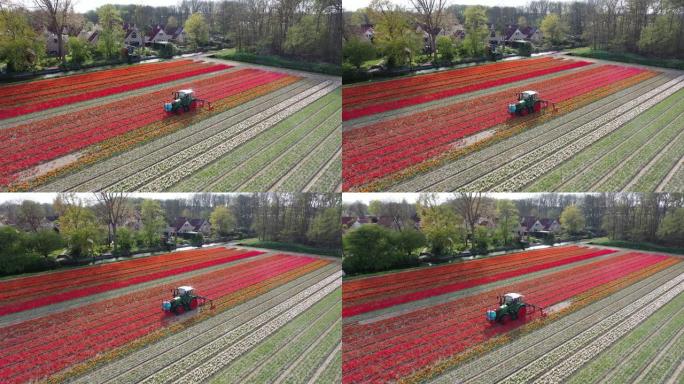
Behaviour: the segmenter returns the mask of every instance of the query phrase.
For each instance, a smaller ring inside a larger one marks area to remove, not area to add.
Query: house
[[[54,230],[58,231],[59,229],[58,221],[59,217],[55,215],[51,215],[43,218],[40,223],[40,229],[47,230]]]
[[[151,44],[163,42],[168,42],[171,40],[172,36],[166,33],[160,25],[156,25],[150,32],[145,39],[145,44]]]
[[[515,25],[509,25],[504,33],[503,40],[509,42],[511,41],[522,40],[538,43],[542,41],[542,33],[540,29],[533,27],[520,27],[514,24]]]
[[[561,230],[561,226],[557,219],[553,219],[545,218],[539,219],[535,217],[531,216],[526,216],[521,219],[519,230],[519,235],[526,235],[533,232],[551,232],[556,233]]]
[[[187,40],[187,34],[183,26],[176,29],[177,30],[173,33],[172,40],[175,42],[179,44],[184,44]]]
[[[341,218],[343,227],[348,230],[356,229],[364,225],[375,224],[383,226],[387,228],[395,230],[404,229],[408,227],[413,227],[413,229],[419,229],[419,217],[415,215],[406,222],[398,222],[396,218],[391,216],[370,216],[350,217],[346,216]]]
[[[465,36],[465,28],[460,23],[456,23],[439,29],[438,36],[444,36],[451,37],[455,39],[463,39]]]
[[[125,31],[124,43],[127,45],[138,47],[144,46],[145,42],[145,35],[141,34],[138,28],[134,25],[132,26],[126,26]]]
[[[173,225],[168,228],[167,231],[170,235],[183,234],[183,233],[198,232],[204,235],[210,235],[211,231],[211,225],[208,220],[202,219],[189,219],[185,217],[180,217],[176,219]]]
[[[43,33],[46,43],[46,52],[50,55],[56,56],[59,52],[59,44],[57,35],[49,31],[48,32],[46,28]],[[67,52],[67,47],[68,35],[63,33],[62,36],[62,52],[65,53]]]
[[[360,30],[359,37],[363,40],[371,41],[372,43],[374,36],[374,25],[370,24],[362,24]]]

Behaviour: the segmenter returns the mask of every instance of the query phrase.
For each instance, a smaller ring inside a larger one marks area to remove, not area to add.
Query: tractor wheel
[[[517,315],[518,319],[522,319],[524,320],[526,316],[527,309],[524,305],[523,307],[519,308]]]
[[[190,303],[190,307],[192,311],[198,307],[198,300],[197,298],[193,298]]]
[[[501,324],[504,325],[508,324],[510,320],[510,316],[508,314],[504,314],[500,319]]]
[[[175,312],[176,312],[177,315],[180,315],[184,313],[185,311],[185,307],[181,304],[179,304],[176,308]]]

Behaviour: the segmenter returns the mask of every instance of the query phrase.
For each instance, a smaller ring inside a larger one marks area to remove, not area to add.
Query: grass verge
[[[246,52],[238,52],[234,50],[223,50],[211,55],[211,57],[228,60],[232,60],[270,66],[320,73],[337,76],[342,76],[341,66],[328,63],[302,61],[294,60],[272,55],[258,55]]]

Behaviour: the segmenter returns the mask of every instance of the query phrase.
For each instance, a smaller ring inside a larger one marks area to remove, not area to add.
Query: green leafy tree
[[[506,246],[511,243],[513,233],[518,226],[519,219],[518,210],[514,203],[509,200],[498,200],[496,208],[497,219],[497,232],[502,241],[503,245]]]
[[[97,11],[99,23],[102,28],[99,34],[98,41],[98,50],[105,59],[110,59],[118,56],[121,48],[124,36],[122,26],[123,22],[118,9],[109,3],[98,8]]]
[[[474,233],[473,244],[473,250],[479,254],[484,254],[488,253],[489,248],[491,245],[492,239],[489,232],[487,228],[483,226],[476,226]]]
[[[214,231],[220,236],[226,236],[234,230],[236,226],[236,220],[232,212],[228,207],[222,206],[217,206],[212,212],[210,216],[210,222]]]
[[[166,221],[164,217],[164,212],[157,200],[144,200],[141,205],[141,216],[142,226],[141,233],[145,245],[149,247],[158,245],[160,242],[162,234],[166,227]]]
[[[315,216],[307,233],[308,240],[315,244],[321,245],[327,247],[339,247],[340,243],[341,233],[340,210],[338,208],[330,207]]]
[[[398,252],[394,236],[390,230],[378,225],[364,225],[354,230],[350,231],[344,236],[343,241],[345,256],[343,263],[344,270],[348,273],[352,273],[375,272],[390,269],[395,263]]]
[[[542,32],[544,39],[548,40],[551,44],[556,45],[563,43],[566,40],[569,28],[565,22],[561,20],[559,16],[555,13],[551,13],[547,15],[542,20],[540,28]]]
[[[374,59],[376,56],[376,50],[372,43],[367,41],[363,41],[357,37],[353,37],[345,42],[343,48],[343,56],[344,60],[359,69],[360,69],[364,62]]]
[[[46,258],[54,251],[58,250],[64,247],[64,242],[60,234],[53,230],[45,229],[32,234],[29,238],[30,245],[36,252]]]
[[[484,55],[485,51],[485,41],[489,33],[487,25],[488,20],[486,14],[486,8],[482,6],[470,6],[464,11],[465,21],[464,26],[466,34],[462,44],[464,50],[469,57],[479,57]]]
[[[657,16],[654,22],[642,29],[638,43],[639,50],[644,53],[662,57],[671,57],[676,54],[677,40],[677,31],[681,32],[682,28],[676,28],[673,24],[673,18],[662,16]],[[684,9],[684,3],[681,8]],[[684,18],[681,22],[684,23]]]
[[[441,60],[445,62],[451,62],[455,57],[455,52],[456,52],[453,41],[450,37],[446,36],[439,36],[436,41],[437,51]]]
[[[464,221],[449,207],[445,205],[439,205],[432,207],[419,207],[418,211],[421,219],[421,229],[424,234],[433,254],[440,255],[447,254],[457,249],[462,247],[465,232],[462,226],[458,225]]]
[[[575,235],[579,234],[584,230],[585,226],[585,219],[583,214],[580,208],[575,205],[570,205],[563,210],[560,217],[561,228],[571,235]]]
[[[75,258],[79,258],[91,255],[96,245],[101,242],[102,235],[102,231],[97,222],[96,217],[92,211],[85,207],[77,205],[70,205],[66,207],[65,213],[60,216],[59,221],[60,232],[67,240],[70,252]]]
[[[423,44],[422,37],[416,33],[412,27],[407,14],[399,5],[395,4],[388,0],[373,0],[367,9],[370,20],[374,22],[374,43],[376,43],[386,58],[387,67],[395,67],[410,64],[414,55],[420,52]]]
[[[28,200],[24,200],[20,206],[17,215],[17,219],[18,223],[24,228],[34,232],[37,232],[40,228],[43,217],[44,219],[45,213],[43,207],[38,203],[34,201]]]
[[[89,44],[83,40],[77,37],[69,37],[67,44],[71,63],[79,65],[87,61],[91,58],[91,54]]]
[[[201,13],[194,13],[186,20],[184,28],[186,32],[190,41],[191,46],[195,48],[206,45],[209,40],[209,27]]]
[[[132,249],[135,242],[135,237],[133,232],[126,228],[121,228],[117,230],[116,243],[116,250],[122,255],[129,255]]]
[[[41,58],[45,56],[45,43],[43,39],[37,36],[24,14],[18,11],[5,9],[0,9],[0,62],[6,62],[8,71],[16,72],[32,70],[36,68]]]
[[[396,237],[397,243],[397,247],[404,255],[408,257],[415,256],[417,250],[419,250],[426,246],[426,239],[425,235],[421,232],[414,229],[409,228],[398,232]]]
[[[666,214],[659,225],[657,233],[658,238],[664,241],[676,244],[684,244],[684,208],[677,208],[677,209]]]
[[[318,26],[315,19],[312,15],[304,15],[301,19],[287,30],[286,38],[284,44],[285,51],[290,54],[302,57],[311,57],[316,55],[316,51],[319,49],[320,45],[319,41],[321,36],[320,35]]]
[[[368,212],[369,214],[374,216],[378,216],[381,214],[382,208],[383,203],[379,200],[373,200],[369,202],[368,208]]]

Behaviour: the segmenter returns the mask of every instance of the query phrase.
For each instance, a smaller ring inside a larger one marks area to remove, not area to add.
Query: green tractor
[[[541,111],[543,109],[547,108],[550,103],[556,111],[555,104],[547,100],[540,100],[537,91],[528,90],[517,94],[517,102],[508,105],[508,112],[513,115],[525,116],[525,115]]]
[[[213,309],[213,302],[207,298],[202,296],[196,295],[193,287],[189,286],[180,286],[172,291],[173,299],[163,301],[162,306],[163,313],[173,313],[177,315],[180,315],[188,311],[194,310],[205,305],[208,300],[211,304],[211,309]]]
[[[524,296],[517,293],[508,293],[502,296],[499,296],[499,308],[495,310],[488,310],[486,313],[487,320],[491,322],[498,322],[502,324],[506,324],[510,321],[519,319],[524,320],[527,314],[528,308],[529,305],[524,302]],[[534,309],[536,307],[530,306]]]
[[[186,89],[178,91],[172,93],[173,99],[171,102],[164,103],[164,110],[169,113],[178,113],[182,109],[186,112],[190,111],[190,109],[197,106],[198,104],[202,107],[204,107],[205,103],[208,104],[209,109],[212,109],[211,103],[207,100],[195,98],[193,89]]]

